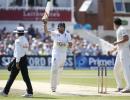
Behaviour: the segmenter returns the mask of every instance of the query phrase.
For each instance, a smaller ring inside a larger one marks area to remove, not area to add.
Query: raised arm
[[[43,21],[44,32],[47,34],[51,34],[50,30],[49,32],[48,30],[47,23],[48,22],[47,19]]]

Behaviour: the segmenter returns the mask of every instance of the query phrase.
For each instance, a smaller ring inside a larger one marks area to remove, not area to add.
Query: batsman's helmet
[[[65,28],[65,23],[59,23],[58,26],[58,28],[63,27]]]

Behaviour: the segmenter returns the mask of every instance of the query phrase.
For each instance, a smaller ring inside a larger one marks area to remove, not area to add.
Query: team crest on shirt
[[[61,47],[67,46],[66,45],[66,43],[61,42],[57,42],[57,45]]]

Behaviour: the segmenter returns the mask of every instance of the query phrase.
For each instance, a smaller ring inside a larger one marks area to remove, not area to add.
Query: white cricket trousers
[[[114,69],[113,72],[114,70],[114,75],[116,80],[117,86],[117,88],[123,88],[122,83],[122,76],[121,78],[122,73],[121,72],[123,71],[124,78],[126,83],[126,87],[124,88],[129,89],[130,89],[130,53],[129,49],[125,48],[127,49],[119,50],[118,51],[118,52],[115,63]]]
[[[62,53],[58,52],[59,53],[52,54],[51,68],[51,89],[56,91],[57,86],[59,83],[60,76],[63,70],[63,67],[66,60],[66,53]]]

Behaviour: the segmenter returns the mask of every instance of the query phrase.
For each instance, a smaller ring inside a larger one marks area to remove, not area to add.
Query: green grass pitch
[[[20,96],[20,95],[24,93],[24,91],[18,90],[11,90],[10,95],[8,97],[4,97],[0,96],[0,100],[111,100],[129,100],[130,98],[130,96],[121,96],[123,97],[117,96],[95,96],[97,95],[89,96],[74,96],[76,95],[68,96],[57,96],[46,94],[44,94],[34,93],[34,97],[32,98],[24,98]],[[77,85],[92,86],[97,86],[97,70],[64,70],[61,77],[60,84],[73,84]],[[48,82],[50,81],[50,71],[48,70],[29,70],[29,74],[31,79],[31,81],[35,81]],[[108,73],[108,80],[107,78],[108,83],[108,87],[116,87],[116,85],[112,70],[109,70]],[[7,80],[9,75],[9,72],[6,70],[4,70],[0,69],[0,80]],[[20,72],[16,80],[22,80],[21,74]],[[125,83],[123,81],[123,83],[125,87]]]

